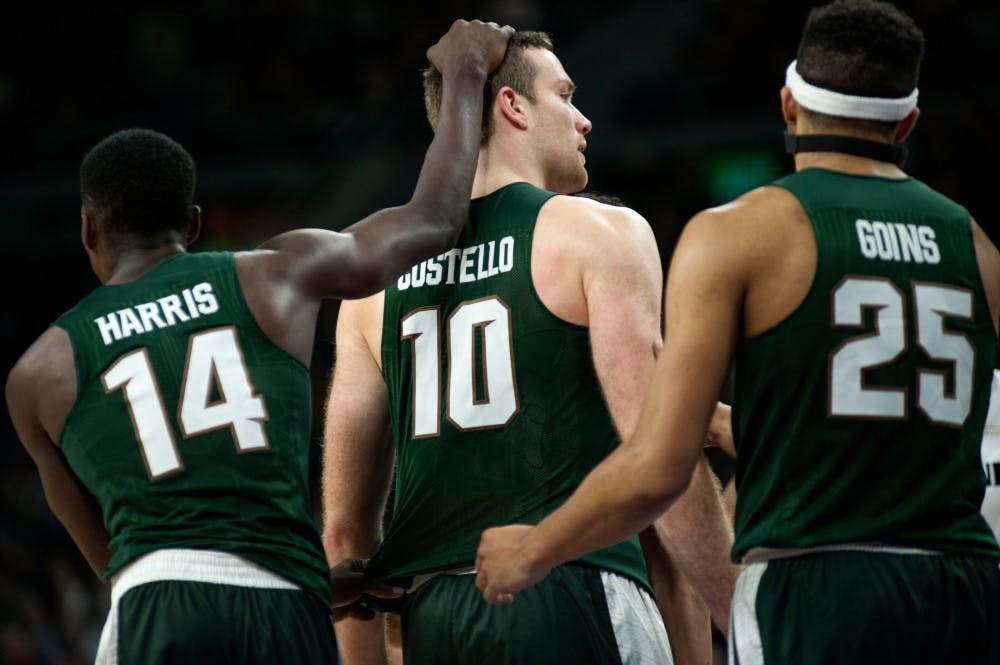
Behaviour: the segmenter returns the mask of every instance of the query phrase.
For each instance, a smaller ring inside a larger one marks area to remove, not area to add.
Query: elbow
[[[349,556],[351,554],[344,554],[352,550],[349,544],[353,541],[349,536],[349,530],[341,523],[335,520],[328,520],[324,527],[322,534],[322,543],[329,565],[333,566]]]
[[[335,517],[331,517],[326,520],[322,534],[322,543],[329,566],[333,566],[348,558],[368,559],[376,550],[380,539],[377,530],[362,529],[348,521]]]
[[[635,496],[647,521],[651,523],[665,513],[678,499],[684,495],[691,481],[691,474],[679,473],[675,466],[662,472],[644,473],[642,477],[637,477],[633,490]],[[655,465],[649,465],[647,469],[657,469]]]
[[[412,210],[411,218],[422,221],[429,230],[428,236],[429,244],[436,243],[433,248],[427,248],[437,253],[443,253],[454,246],[468,218],[469,204],[469,194],[465,191],[453,193],[443,193],[430,197],[415,197],[409,204]]]
[[[674,502],[684,494],[690,482],[671,474],[665,478],[661,478],[655,487],[649,487],[643,493],[644,501],[648,507],[647,514],[651,516],[651,522],[667,511]]]

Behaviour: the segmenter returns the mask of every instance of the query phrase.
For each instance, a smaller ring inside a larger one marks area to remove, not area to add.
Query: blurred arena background
[[[550,32],[564,66],[579,86],[574,102],[594,123],[587,154],[592,191],[616,195],[650,220],[666,263],[683,222],[697,210],[733,197],[788,170],[791,160],[783,154],[777,92],[797,45],[799,29],[812,2],[708,0],[620,0],[616,2],[516,0],[400,5],[379,0],[251,0],[206,0],[202,2],[26,3],[0,27],[0,260],[7,289],[0,305],[0,363],[4,377],[20,353],[54,318],[97,285],[79,243],[77,168],[84,151],[106,134],[121,128],[142,125],[168,133],[187,147],[199,165],[198,201],[204,208],[205,229],[195,249],[248,248],[275,233],[297,226],[342,227],[376,209],[407,200],[431,135],[423,114],[419,73],[426,48],[457,18],[480,18]],[[909,146],[909,171],[965,204],[990,235],[998,242],[992,165],[1000,149],[1000,3],[924,1],[898,3],[924,27],[929,46],[920,87],[922,116]],[[106,609],[106,594],[45,504],[35,469],[16,440],[5,407],[0,422],[0,663],[91,663]],[[313,370],[317,428],[331,361],[336,305],[331,303],[320,319]]]

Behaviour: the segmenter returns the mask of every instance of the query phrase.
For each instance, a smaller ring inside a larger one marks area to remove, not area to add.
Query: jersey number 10
[[[511,337],[511,312],[509,306],[495,295],[481,299],[462,303],[451,313],[445,324],[448,363],[447,418],[459,431],[500,428],[509,424],[519,409]],[[412,438],[426,438],[440,434],[441,364],[440,312],[438,306],[413,310],[401,319],[401,340],[412,339],[412,390],[413,402]],[[476,331],[482,334],[481,375],[484,388],[481,395],[476,394]]]

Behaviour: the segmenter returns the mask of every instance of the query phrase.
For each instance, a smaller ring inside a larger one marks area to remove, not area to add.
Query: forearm
[[[61,454],[54,451],[43,458],[36,457],[44,494],[49,505],[56,517],[64,526],[97,577],[103,581],[104,573],[111,559],[109,544],[110,537],[104,523],[100,507],[96,499],[85,488],[77,477],[73,475]]]
[[[348,558],[367,559],[373,555],[381,540],[381,534],[379,529],[373,526],[365,526],[357,520],[341,521],[337,516],[331,516],[327,520],[322,533],[322,540],[328,563],[332,566]]]
[[[635,534],[654,521],[683,490],[686,483],[681,478],[677,487],[664,483],[647,460],[641,446],[623,446],[617,449],[588,475],[566,503],[543,520],[531,533],[525,545],[525,553],[534,567],[545,570],[621,541]]]
[[[367,621],[351,618],[345,618],[335,624],[337,643],[344,665],[385,665],[388,661],[385,637],[385,619],[383,614],[377,613],[375,618]]]
[[[712,658],[712,636],[710,611],[704,601],[681,572],[665,547],[664,538],[654,524],[639,534],[648,575],[652,586],[657,606],[668,634],[675,665],[710,665]]]
[[[426,218],[436,222],[435,227],[448,240],[453,241],[465,223],[480,146],[483,100],[482,92],[486,77],[473,72],[457,72],[444,81],[440,112],[433,140],[427,151],[412,197],[407,207],[421,219]],[[451,246],[447,241],[441,252]],[[411,224],[411,220],[401,220],[405,224]]]
[[[440,115],[433,140],[428,149],[411,199],[405,205],[380,210],[343,231],[353,243],[341,261],[350,267],[351,281],[341,286],[340,296],[351,298],[363,297],[384,288],[412,266],[445,252],[453,247],[466,221],[480,143],[484,79],[467,72],[455,73],[445,80]]]
[[[657,521],[656,527],[666,536],[665,544],[671,556],[708,605],[717,626],[724,632],[728,629],[729,612],[733,589],[741,568],[729,560],[733,542],[733,533],[731,523],[725,511],[717,481],[703,458],[696,467],[687,490]]]
[[[348,558],[367,559],[373,555],[381,541],[383,516],[393,473],[393,446],[390,433],[387,390],[363,332],[367,325],[367,312],[374,305],[381,307],[381,299],[342,304],[339,317],[336,336],[337,351],[334,375],[330,388],[325,415],[322,484],[323,518],[323,542],[331,567]]]
[[[713,413],[706,438],[706,444],[720,447],[725,452],[732,457],[737,457],[732,428],[732,407],[722,402],[718,402]]]

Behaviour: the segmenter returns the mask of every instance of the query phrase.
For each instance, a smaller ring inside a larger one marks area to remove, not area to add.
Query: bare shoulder
[[[992,255],[994,256],[998,254],[998,249],[987,234],[975,220],[970,218],[973,234],[975,244],[977,253],[981,252],[985,255]]]
[[[739,235],[756,233],[765,230],[772,232],[784,222],[794,223],[798,215],[804,213],[800,203],[791,193],[782,188],[768,185],[756,188],[730,202],[701,211],[688,224],[705,225],[713,225]]]
[[[600,297],[630,298],[657,306],[663,282],[662,268],[655,238],[647,221],[638,213],[630,208],[610,205],[581,196],[555,196],[540,209],[535,229],[531,261],[533,285],[543,303],[557,317],[578,325],[591,325],[593,321],[592,310]]]
[[[1000,253],[994,243],[975,220],[971,219],[974,244],[981,277],[987,297],[995,329],[998,329],[998,320],[1000,320]]]
[[[58,441],[66,417],[76,398],[76,373],[72,345],[66,331],[53,325],[45,331],[24,353],[11,370],[7,378],[6,389],[6,400],[13,419],[17,422],[35,421],[41,424],[53,440]]]
[[[612,265],[625,261],[633,264],[638,260],[659,266],[659,257],[655,237],[649,224],[643,216],[631,208],[606,204],[586,197],[561,195],[551,198],[540,210],[536,226],[534,240],[539,259],[555,267],[563,266],[570,269],[589,270],[605,265]]]
[[[649,240],[653,238],[652,231],[646,219],[633,209],[623,206],[610,205],[587,197],[579,196],[560,195],[553,197],[543,205],[539,213],[538,222],[542,225],[558,227],[562,236],[566,230],[572,230],[574,235],[582,235],[586,238],[594,240],[606,240],[610,238],[617,237],[624,241],[635,240]]]
[[[383,316],[383,309],[385,292],[381,291],[373,295],[363,298],[343,300],[341,304],[338,316],[338,322],[341,318],[352,327],[357,329],[366,330],[373,326],[381,327]]]
[[[338,314],[336,335],[338,346],[349,344],[364,344],[376,359],[380,358],[383,319],[384,291],[364,298],[342,301]]]
[[[12,369],[8,377],[8,396],[12,387],[26,389],[41,384],[64,379],[68,369],[73,376],[75,386],[75,372],[72,345],[66,331],[56,326],[51,326],[25,351]]]
[[[684,228],[679,245],[688,250],[702,249],[725,261],[737,259],[745,262],[757,258],[768,260],[771,255],[781,250],[791,242],[813,237],[805,212],[798,200],[787,189],[771,186],[763,186],[750,191],[731,202],[704,210],[693,216]]]

